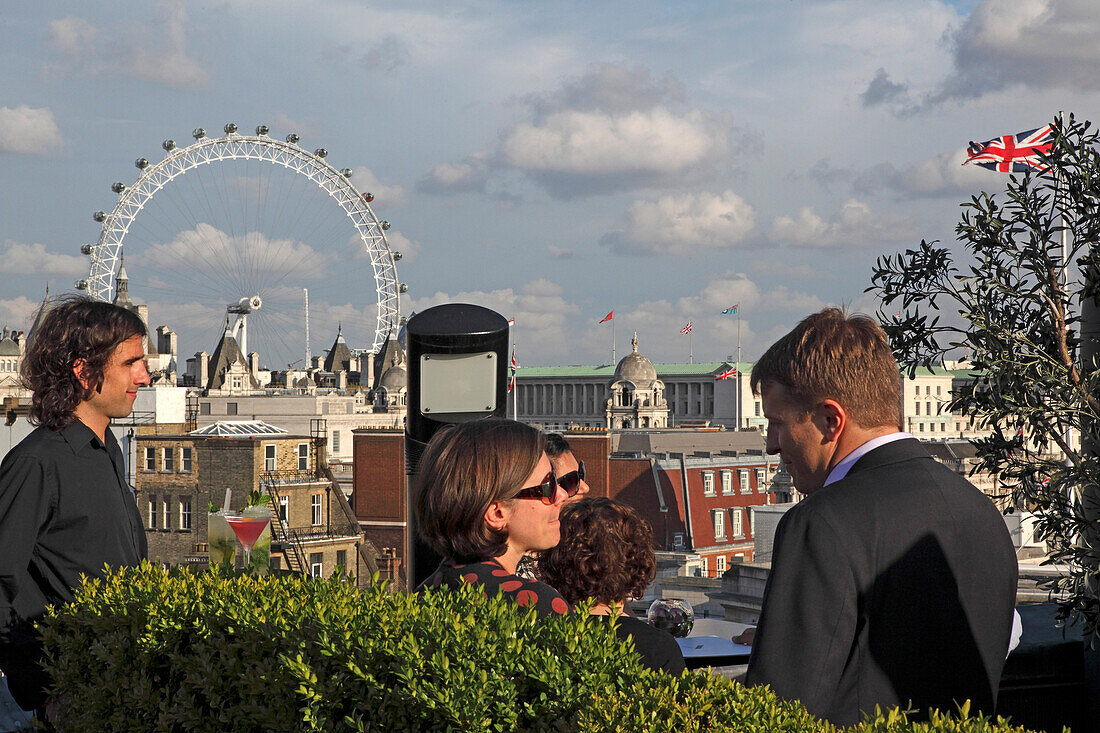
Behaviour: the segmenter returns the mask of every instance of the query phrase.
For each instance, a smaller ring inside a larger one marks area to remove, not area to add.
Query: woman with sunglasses
[[[519,606],[533,606],[539,615],[568,613],[570,606],[557,591],[544,583],[527,580],[516,575],[517,565],[525,553],[545,551],[560,541],[559,512],[569,495],[558,483],[544,450],[545,438],[538,429],[512,420],[490,419],[463,423],[440,430],[429,443],[420,464],[420,490],[416,508],[420,534],[444,559],[438,569],[417,589],[460,586],[463,582],[481,585],[488,596],[499,593],[515,600]]]
[[[556,433],[548,433],[546,437],[546,452],[559,483],[566,491],[573,501],[578,500],[588,493],[590,489],[589,485],[585,482],[585,468],[583,460],[578,460],[574,454],[570,445],[563,435]]]

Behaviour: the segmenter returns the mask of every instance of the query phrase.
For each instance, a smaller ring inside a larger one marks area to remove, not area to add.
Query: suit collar
[[[931,456],[916,438],[904,438],[875,448],[858,459],[848,472],[849,476],[859,472],[891,464],[916,458],[930,458]]]

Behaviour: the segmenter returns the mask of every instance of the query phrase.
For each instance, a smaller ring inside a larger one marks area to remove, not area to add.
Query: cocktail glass
[[[226,521],[225,515],[222,509],[208,514],[208,540],[209,562],[212,567],[220,566],[227,568],[233,568],[236,546],[234,534]]]
[[[265,509],[263,513],[256,512],[252,513],[245,511],[226,515],[225,520],[245,549],[245,568],[250,567],[252,563],[251,553],[254,546],[265,528],[269,526],[271,519],[270,510]]]
[[[252,547],[251,557],[249,566],[253,572],[259,575],[268,575],[270,564],[270,554],[272,538],[272,528],[270,523],[272,516],[270,507],[262,505],[246,507],[241,513],[246,516],[253,516],[257,517],[264,516],[269,519],[269,524],[265,527]]]

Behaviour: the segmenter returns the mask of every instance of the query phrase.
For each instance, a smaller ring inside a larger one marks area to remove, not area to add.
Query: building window
[[[336,565],[341,567],[347,569],[347,550],[336,550]]]
[[[188,496],[181,496],[179,500],[179,530],[192,530],[192,513],[191,498]]]
[[[940,432],[945,432],[946,424],[946,423],[941,422],[940,425]]]
[[[741,508],[731,508],[730,511],[732,527],[732,532],[734,537],[743,537],[743,516]]]
[[[150,529],[157,529],[157,506],[158,506],[156,497],[151,495],[148,499],[148,524]]]
[[[937,384],[935,391],[936,396],[940,396],[941,394],[941,386]]]
[[[727,568],[727,560],[725,556],[718,556],[716,559],[716,573],[720,576],[726,572]]]
[[[199,407],[200,415],[211,415],[211,404],[208,402],[202,402]]]
[[[322,496],[319,492],[311,495],[311,522],[313,526],[320,526],[322,523]]]
[[[925,385],[925,389],[924,391],[925,395],[930,395],[930,385]]]
[[[765,469],[756,469],[756,474],[757,492],[763,492],[765,488],[766,484],[766,473]]]
[[[184,473],[188,473],[192,472],[192,447],[182,447],[181,452],[180,471]]]
[[[156,471],[156,463],[155,448],[151,447],[145,447],[144,452],[144,471]]]
[[[751,536],[755,538],[755,510],[750,507],[747,511],[749,516],[750,522],[750,530]]]
[[[336,430],[332,430],[332,449],[333,453],[338,453],[340,450],[340,431]]]
[[[926,415],[930,416],[934,414],[931,407],[932,403],[930,402],[926,402]]]
[[[724,470],[720,472],[722,492],[724,494],[732,493],[732,472]]]
[[[755,401],[754,407],[755,417],[761,417],[761,401]]]
[[[707,557],[701,557],[701,572],[704,577],[707,577],[709,574],[709,565]]]
[[[673,547],[676,549],[683,549],[685,546],[685,537],[684,533],[677,532],[673,534]]]
[[[725,510],[717,510],[713,512],[714,529],[715,539],[717,540],[721,540],[725,538]]]
[[[226,406],[226,414],[232,416],[238,415],[238,403],[234,402],[228,402]]]
[[[264,465],[265,471],[270,472],[274,472],[276,469],[276,446],[273,444],[264,445],[265,456]]]
[[[921,406],[919,402],[915,402],[914,404],[914,408],[915,410],[914,414],[918,416],[921,414]]]
[[[288,511],[289,497],[282,494],[279,498],[279,517],[282,522],[286,523],[288,519]]]
[[[323,577],[323,553],[310,553],[309,561],[310,559],[309,573],[311,577],[318,578]]]
[[[750,479],[748,470],[740,470],[739,475],[740,489],[741,493],[751,493]]]
[[[163,470],[166,472],[172,472],[174,469],[174,448],[169,448],[167,447],[162,449]]]
[[[308,443],[299,443],[297,448],[298,460],[298,470],[301,472],[307,471],[309,463],[309,447]]]
[[[713,471],[702,471],[702,477],[704,494],[708,496],[715,496],[714,474]]]
[[[171,528],[171,517],[170,519],[171,507],[168,497],[165,497],[162,506],[162,516],[163,520],[162,523],[163,529],[167,530]]]
[[[914,388],[914,394],[917,398],[918,397],[920,396],[920,388],[918,384]]]
[[[922,421],[921,423],[918,423],[918,431],[920,432],[924,432],[925,430],[925,425]]]

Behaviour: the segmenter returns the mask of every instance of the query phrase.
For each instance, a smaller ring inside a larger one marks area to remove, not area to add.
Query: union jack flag
[[[737,376],[738,372],[735,368],[730,368],[716,375],[715,378],[717,380],[727,380]]]
[[[515,353],[515,348],[513,348],[510,364],[511,375],[509,381],[508,392],[512,392],[515,386],[516,378],[516,374],[518,367],[518,362]]]
[[[1009,134],[980,143],[970,142],[968,148],[968,158],[962,165],[973,162],[982,167],[999,172],[1021,173],[1029,171],[1045,171],[1047,167],[1040,158],[1051,153],[1054,135],[1050,125],[1013,135]]]
[[[683,335],[688,334],[693,328],[693,322],[688,322],[682,329],[680,333]]]

